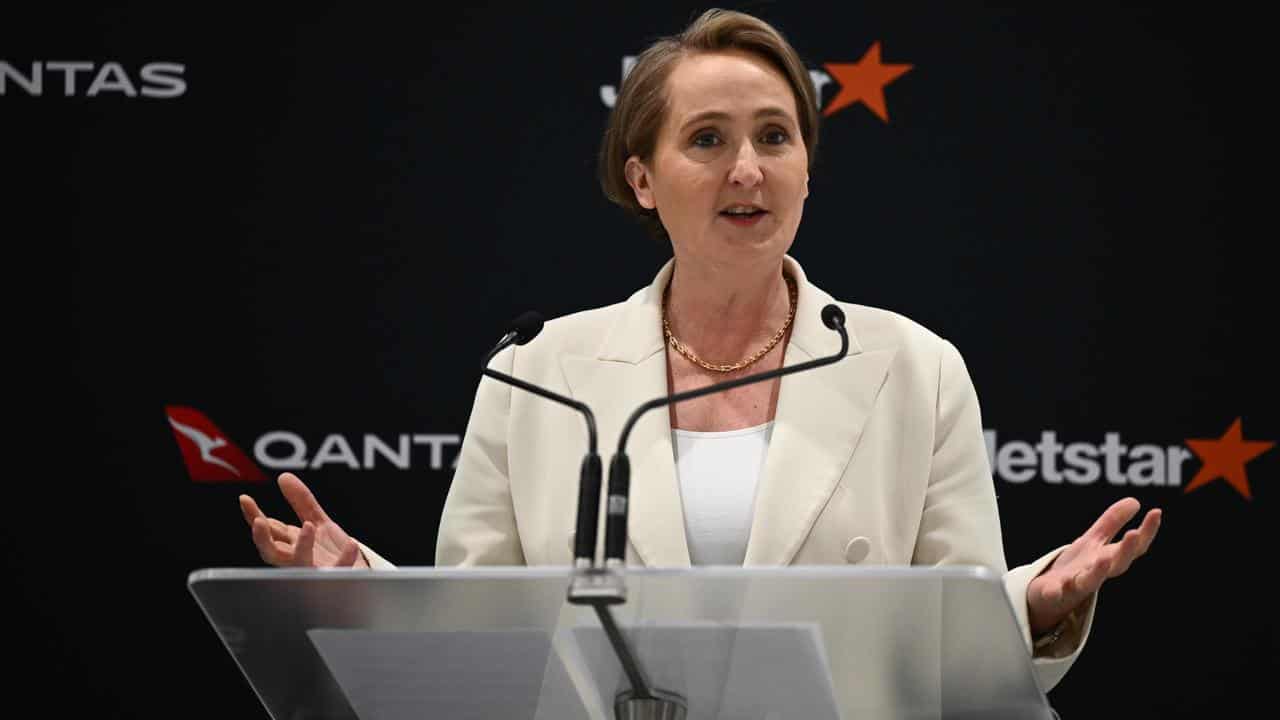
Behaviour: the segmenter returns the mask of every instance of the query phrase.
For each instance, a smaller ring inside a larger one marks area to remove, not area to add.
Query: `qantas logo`
[[[171,99],[186,94],[187,85],[184,75],[186,68],[184,64],[171,62],[153,62],[142,65],[132,75],[121,62],[109,62],[98,64],[87,61],[36,61],[15,64],[0,59],[0,97],[15,91],[34,97],[40,97],[46,94],[58,94],[65,97],[111,95],[135,98]]]
[[[230,442],[224,433],[199,411],[192,408],[179,406],[166,406],[165,411],[192,481],[208,483],[229,482],[264,482],[267,478],[260,468],[256,465],[235,445]]]
[[[194,408],[179,406],[166,406],[165,412],[192,481],[204,483],[231,482],[262,482],[268,480],[264,470],[285,470],[320,469],[335,465],[351,470],[373,470],[388,466],[403,470],[425,466],[435,471],[456,467],[460,438],[458,434],[401,433],[388,438],[366,433],[355,439],[336,433],[326,434],[313,454],[303,435],[288,430],[273,430],[258,436],[252,444],[253,460],[236,445],[204,414]]]
[[[859,103],[885,123],[890,122],[884,95],[884,88],[913,68],[912,64],[891,63],[887,64],[881,61],[881,44],[876,40],[857,62],[825,62],[820,69],[810,69],[809,73],[822,114],[826,117]],[[616,104],[617,88],[613,85],[600,86],[600,98],[606,107],[611,108]],[[626,78],[636,63],[636,56],[625,56],[622,60],[622,79]],[[824,108],[824,88],[834,83],[838,90]]]

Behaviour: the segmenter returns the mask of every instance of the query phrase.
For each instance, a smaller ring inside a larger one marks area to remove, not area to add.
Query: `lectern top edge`
[[[405,580],[463,578],[511,578],[570,577],[572,566],[488,566],[463,568],[455,567],[409,566],[392,570],[289,568],[202,568],[191,572],[188,577],[188,588],[207,581],[281,579],[295,578],[344,580],[371,578],[387,578]],[[626,574],[656,577],[681,575],[697,571],[702,578],[729,577],[771,577],[782,571],[796,579],[855,575],[868,578],[895,579],[928,574],[935,578],[956,579],[973,579],[998,582],[1001,578],[987,567],[962,565],[940,566],[882,566],[853,568],[833,565],[794,565],[790,566],[706,566],[690,567],[627,568]]]

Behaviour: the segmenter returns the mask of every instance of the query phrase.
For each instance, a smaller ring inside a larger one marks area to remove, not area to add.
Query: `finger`
[[[335,565],[337,567],[354,567],[358,553],[358,546],[353,539],[341,553]]]
[[[316,533],[315,527],[311,522],[305,521],[300,531],[294,553],[293,564],[297,566],[308,567],[315,567],[314,556],[314,549]]]
[[[1140,508],[1140,504],[1135,498],[1127,497],[1112,504],[1089,529],[1086,534],[1103,543],[1108,542],[1134,517]]]
[[[1115,558],[1109,577],[1115,577],[1121,575],[1127,571],[1134,560],[1142,554],[1143,538],[1138,530],[1131,530],[1126,532],[1123,540],[1115,545]]]
[[[300,531],[300,527],[289,525],[279,520],[267,517],[273,539],[285,542],[291,546],[296,543]]]
[[[299,528],[269,517],[264,514],[253,499],[246,495],[240,495],[239,500],[242,513],[251,528],[256,518],[262,518],[267,521],[272,538],[292,545],[296,540]]]
[[[287,546],[282,547],[272,540],[269,525],[264,518],[259,518],[252,523],[252,536],[255,544],[263,561],[273,566],[282,566],[290,564],[292,559],[292,554]]]
[[[252,527],[255,517],[266,517],[251,496],[243,494],[239,496],[239,504],[242,514],[249,526]]]
[[[1162,521],[1162,512],[1158,509],[1154,509],[1148,512],[1148,513],[1139,529],[1142,536],[1142,540],[1139,555],[1145,554],[1152,543],[1158,531]]]
[[[291,473],[283,473],[279,476],[278,483],[282,492],[300,520],[313,522],[318,524],[327,521],[328,517],[312,493],[298,477]]]
[[[1118,546],[1117,554],[1122,558],[1127,558],[1131,559],[1137,556],[1142,546],[1142,537],[1140,531],[1136,529],[1131,529],[1125,533],[1122,539],[1117,543],[1114,544]]]

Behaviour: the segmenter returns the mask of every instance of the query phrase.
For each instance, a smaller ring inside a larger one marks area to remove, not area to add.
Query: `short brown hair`
[[[607,199],[638,216],[659,240],[666,241],[668,237],[655,211],[640,206],[625,176],[626,160],[634,154],[647,163],[651,158],[667,111],[666,82],[678,61],[691,53],[736,50],[748,52],[765,60],[782,73],[790,86],[796,101],[800,131],[806,147],[809,166],[813,165],[817,146],[819,117],[816,94],[807,70],[798,54],[778,30],[758,18],[741,12],[712,9],[702,14],[679,35],[661,38],[642,52],[622,83],[604,135],[598,158],[599,180]]]

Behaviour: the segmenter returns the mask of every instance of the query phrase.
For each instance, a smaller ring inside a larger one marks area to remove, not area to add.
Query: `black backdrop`
[[[39,695],[56,715],[257,717],[265,714],[184,586],[194,568],[260,565],[234,501],[247,490],[273,515],[288,510],[271,485],[193,482],[165,407],[196,408],[248,456],[268,432],[292,432],[322,466],[299,471],[344,527],[401,565],[428,565],[456,444],[413,442],[407,469],[362,452],[368,434],[396,448],[401,435],[461,435],[477,380],[476,363],[510,317],[530,307],[552,316],[617,301],[647,282],[668,254],[603,199],[594,181],[594,156],[607,113],[600,88],[618,84],[623,58],[692,19],[703,7],[647,3],[624,6],[438,6],[429,10],[319,4],[287,9],[6,9],[0,28],[0,59],[11,68],[1,100],[11,373],[17,440],[3,533],[10,643],[30,678],[67,691]],[[1064,717],[1194,717],[1245,710],[1261,700],[1275,662],[1275,607],[1257,587],[1273,558],[1279,449],[1244,462],[1250,498],[1221,478],[1187,491],[1205,462],[1188,441],[1220,438],[1239,417],[1245,441],[1280,441],[1274,364],[1264,345],[1277,317],[1265,218],[1270,180],[1242,181],[1227,165],[1267,167],[1270,148],[1249,130],[1268,85],[1248,18],[1223,10],[1007,9],[951,4],[759,3],[741,6],[780,26],[813,69],[857,61],[878,41],[884,62],[914,66],[885,89],[888,123],[859,103],[828,116],[795,254],[815,282],[841,299],[898,310],[955,342],[965,356],[1006,470],[994,472],[1010,564],[1025,562],[1083,531],[1109,503],[1128,494],[1167,513],[1153,552],[1104,588],[1088,649],[1050,698]],[[1015,462],[1047,433],[1098,452],[1100,477],[1092,483],[1055,482],[1034,460],[1024,481]],[[147,63],[180,64],[181,95],[149,98],[142,88],[174,88],[143,76]],[[1105,468],[1106,436],[1127,447],[1158,446],[1164,460],[1154,466],[1139,453]],[[91,62],[68,95],[64,74],[43,64],[43,87],[33,92],[33,63]]]

